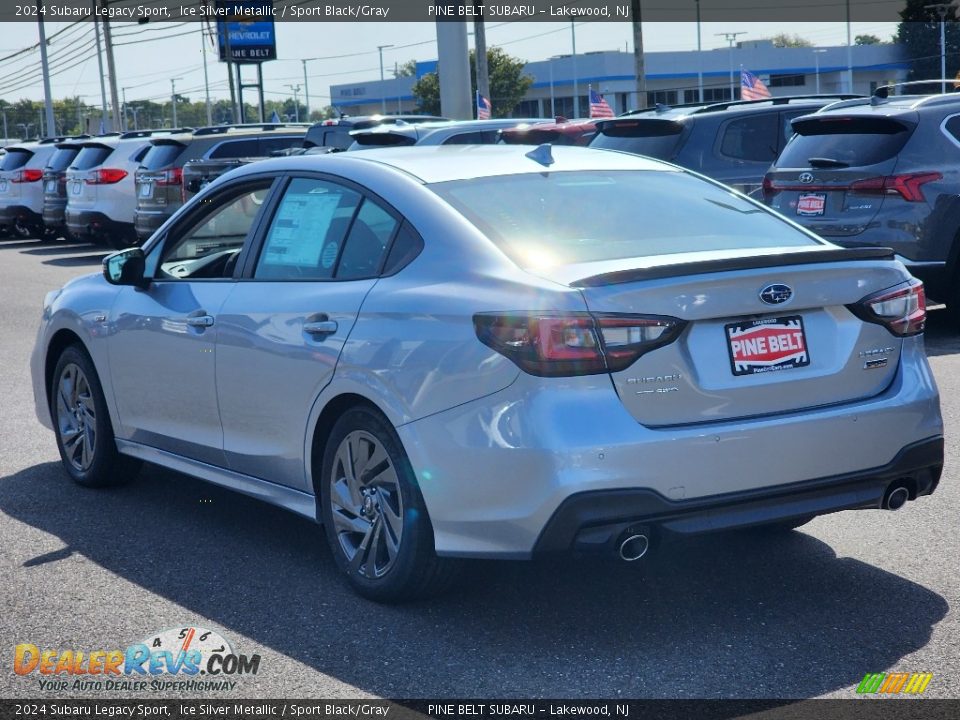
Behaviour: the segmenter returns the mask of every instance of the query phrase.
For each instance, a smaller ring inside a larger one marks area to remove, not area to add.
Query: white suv
[[[42,237],[45,231],[42,219],[43,201],[43,172],[47,162],[57,149],[55,143],[65,139],[61,137],[7,146],[5,153],[0,157],[0,227],[5,233],[14,233],[28,237]]]

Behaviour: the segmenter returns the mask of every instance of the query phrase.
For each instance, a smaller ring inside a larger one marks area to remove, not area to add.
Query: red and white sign
[[[806,216],[816,216],[824,214],[826,199],[826,195],[821,193],[814,193],[812,194],[803,194],[799,195],[796,208],[797,215]]]
[[[810,362],[801,316],[756,320],[730,324],[725,326],[733,375],[743,375],[806,366]]]

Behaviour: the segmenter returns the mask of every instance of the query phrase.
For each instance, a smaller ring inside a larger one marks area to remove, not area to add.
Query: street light
[[[134,130],[138,130],[138,112],[144,108],[135,106],[130,106],[129,109],[133,114],[134,124]]]
[[[573,93],[574,115],[574,120],[579,118],[578,84],[576,58],[575,23],[571,20],[571,32],[572,54]]]
[[[729,76],[731,101],[735,100],[734,72],[733,69],[733,45],[738,35],[743,35],[748,34],[744,31],[738,32],[715,33],[715,35],[724,37],[729,42]]]
[[[182,77],[178,77],[174,78],[171,78],[171,89],[172,93],[171,97],[172,103],[172,127],[177,127],[177,114],[176,99],[177,97],[175,89],[175,84],[176,80],[182,79]]]
[[[394,47],[391,43],[386,45],[381,45],[377,46],[379,54],[380,66],[380,75],[381,87],[380,91],[381,95],[382,114],[386,115],[386,94],[383,87],[384,77],[383,52],[384,49]]]
[[[945,78],[946,74],[945,63],[945,22],[946,14],[952,6],[951,4],[941,3],[939,4],[925,5],[923,9],[936,11],[939,16],[940,43],[941,79],[941,92],[946,94],[946,83]]]
[[[288,84],[287,87],[291,88],[294,94],[294,98],[295,104],[294,108],[295,110],[295,122],[299,122],[299,110],[298,93],[300,89],[300,84],[296,85]]]
[[[820,94],[821,90],[820,81],[820,75],[819,54],[827,52],[826,49],[814,49],[815,68],[816,94]]]

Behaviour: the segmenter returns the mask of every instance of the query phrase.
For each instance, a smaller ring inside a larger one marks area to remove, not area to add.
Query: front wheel
[[[327,539],[337,563],[354,589],[363,596],[379,602],[396,602],[436,594],[449,586],[456,573],[454,561],[436,557],[432,528],[424,502],[408,459],[392,426],[378,413],[366,407],[357,407],[348,411],[335,423],[325,448],[322,466],[321,513]]]
[[[118,453],[102,389],[92,360],[80,345],[71,345],[63,351],[54,370],[51,388],[51,411],[59,450],[63,466],[72,479],[78,484],[89,487],[100,487],[122,483],[133,477],[140,468],[141,462]]]

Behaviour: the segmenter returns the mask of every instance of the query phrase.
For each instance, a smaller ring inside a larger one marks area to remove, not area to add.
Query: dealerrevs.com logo
[[[856,690],[857,694],[923,694],[933,677],[933,673],[903,673],[867,673]]]
[[[121,692],[170,691],[224,692],[234,690],[238,684],[236,676],[257,675],[261,658],[260,654],[246,655],[235,653],[227,640],[217,632],[198,627],[184,627],[162,631],[123,649],[96,649],[88,650],[43,648],[31,643],[20,643],[14,648],[13,669],[17,676],[36,677],[41,691],[74,691],[93,690]]]

